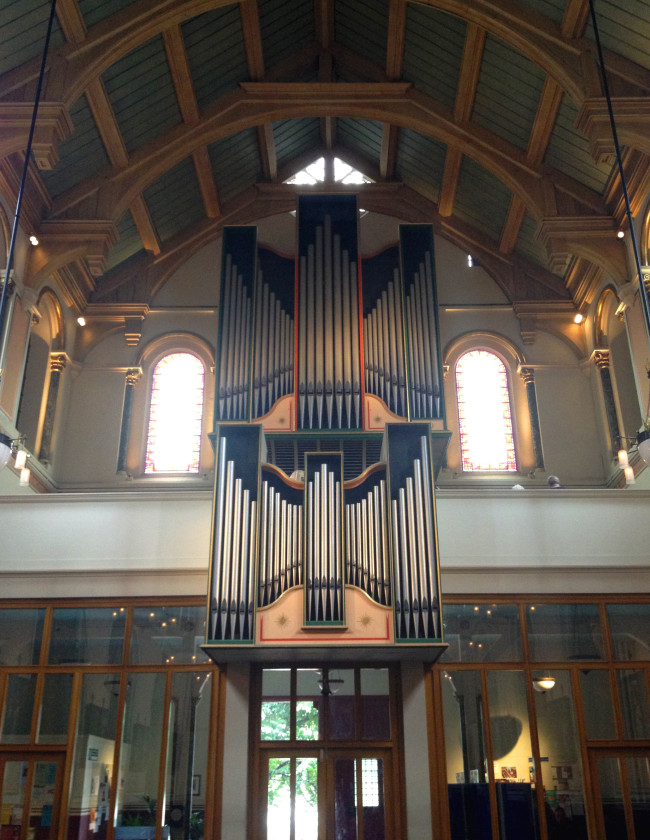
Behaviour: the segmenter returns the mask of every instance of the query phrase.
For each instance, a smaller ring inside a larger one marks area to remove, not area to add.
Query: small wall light
[[[475,265],[474,260],[471,254],[467,254],[467,264],[468,268],[471,268]]]
[[[16,453],[15,459],[14,468],[18,470],[22,470],[26,465],[27,457],[27,453],[25,449],[19,449]]]
[[[537,677],[533,678],[532,682],[534,690],[540,693],[544,693],[551,690],[555,685],[556,681],[555,678],[549,675],[546,675],[542,677]]]
[[[30,234],[29,240],[33,247],[34,246],[38,246],[39,242],[39,241],[36,235],[32,234],[31,236]]]
[[[620,239],[624,238],[625,234],[625,232],[621,229],[620,228],[617,232],[617,237]]]
[[[584,321],[584,316],[579,312],[575,314],[574,319],[573,319],[575,324],[580,324]]]
[[[86,321],[84,317],[83,316],[79,316],[77,319],[77,322],[79,326],[83,327],[86,325]]]

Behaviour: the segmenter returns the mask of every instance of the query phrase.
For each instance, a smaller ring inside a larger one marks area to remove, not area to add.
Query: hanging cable
[[[20,185],[18,193],[10,243],[7,256],[7,263],[5,273],[5,278],[0,296],[0,339],[3,334],[6,304],[10,274],[19,224],[20,214],[29,166],[39,104],[47,61],[47,57],[55,14],[56,0],[52,0],[46,37],[43,50],[42,58],[27,144],[25,152],[25,158]]]
[[[608,110],[609,118],[619,173],[630,231],[631,238],[640,287],[640,292],[648,341],[650,345],[650,306],[643,278],[643,274],[626,180],[621,154],[616,125],[609,88],[607,75],[594,6],[594,0],[589,0],[590,13],[594,32],[594,37],[597,50],[602,84]]]

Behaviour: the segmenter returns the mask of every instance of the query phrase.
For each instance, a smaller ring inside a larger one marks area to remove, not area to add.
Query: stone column
[[[128,446],[129,442],[134,389],[137,382],[141,374],[141,370],[137,368],[126,370],[125,383],[125,388],[119,447],[117,466],[117,472],[126,472]]]
[[[49,463],[51,458],[51,451],[52,439],[61,374],[67,363],[67,356],[62,353],[55,353],[50,356],[50,378],[46,406],[41,439],[41,444],[38,459],[43,463]]]
[[[522,367],[519,372],[526,388],[527,398],[530,418],[535,466],[536,469],[544,469],[544,463],[538,410],[534,377],[534,369],[529,367]]]
[[[617,451],[620,438],[620,430],[617,415],[610,370],[610,354],[609,350],[596,350],[592,356],[593,360],[599,372],[604,400],[605,410],[610,438],[610,455]]]

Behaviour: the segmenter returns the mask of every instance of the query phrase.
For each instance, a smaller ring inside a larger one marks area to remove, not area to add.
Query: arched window
[[[511,408],[506,367],[499,357],[485,350],[472,350],[461,355],[456,364],[456,381],[462,465],[463,471],[517,471],[513,434]]]
[[[199,471],[204,395],[204,365],[200,359],[189,353],[172,353],[163,357],[156,365],[153,374],[146,450],[145,473],[149,474],[162,472],[195,473]]]

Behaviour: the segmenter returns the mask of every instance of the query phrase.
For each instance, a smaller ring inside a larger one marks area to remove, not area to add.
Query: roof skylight
[[[326,182],[326,163],[324,157],[320,157],[290,178],[284,182],[288,184],[303,185],[313,185]],[[356,169],[339,158],[334,156],[333,163],[333,182],[349,185],[356,185],[372,183],[372,180]]]

